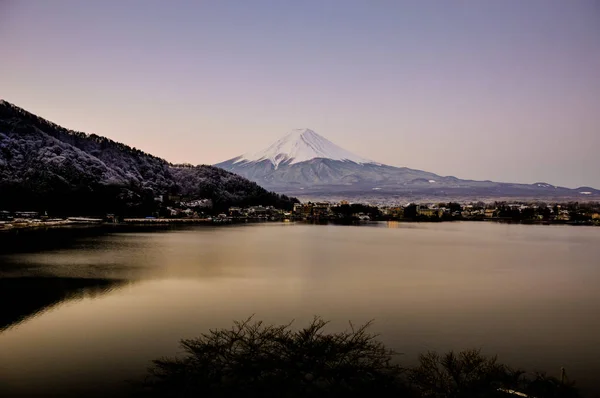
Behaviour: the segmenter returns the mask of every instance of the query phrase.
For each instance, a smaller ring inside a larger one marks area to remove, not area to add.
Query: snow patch
[[[583,192],[579,192],[580,194],[587,195],[591,195],[592,193],[593,192],[585,191]]]
[[[372,161],[354,154],[338,146],[320,135],[309,129],[297,129],[292,131],[266,149],[253,153],[248,153],[241,156],[235,160],[234,164],[242,162],[256,162],[265,160],[269,160],[277,169],[279,165],[283,163],[292,164],[303,162],[317,158],[323,158],[340,161],[348,161],[360,164],[377,164]]]
[[[428,180],[429,183],[434,183],[437,181],[433,180]]]
[[[383,188],[377,187],[371,189],[375,190],[380,190]]]

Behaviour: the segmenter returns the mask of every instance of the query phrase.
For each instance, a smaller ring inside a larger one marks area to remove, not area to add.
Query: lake
[[[315,314],[332,321],[327,328],[333,331],[374,319],[373,329],[388,346],[403,354],[398,358],[405,366],[414,364],[420,351],[480,348],[485,354],[497,354],[502,363],[559,376],[561,367],[588,392],[598,393],[597,381],[600,366],[600,228],[584,227],[515,225],[478,222],[434,223],[381,222],[358,226],[313,225],[297,223],[268,223],[212,227],[200,226],[155,229],[145,228],[67,228],[0,234],[0,396],[102,395],[110,390],[116,394],[128,385],[123,381],[142,377],[151,359],[180,353],[177,342],[249,317],[271,322],[305,326]]]

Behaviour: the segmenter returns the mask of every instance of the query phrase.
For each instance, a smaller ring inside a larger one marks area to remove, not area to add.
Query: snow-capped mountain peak
[[[354,154],[340,147],[308,128],[293,130],[267,148],[258,152],[245,154],[236,159],[235,163],[244,162],[251,162],[268,160],[277,168],[281,163],[294,164],[318,158],[323,158],[341,161],[349,161],[360,164],[371,163],[376,163]]]
[[[508,197],[538,198],[583,197],[587,200],[595,195],[600,198],[600,190],[584,187],[574,190],[555,186],[541,182],[534,184],[497,183],[490,181],[462,180],[452,176],[448,177],[425,171],[403,167],[397,167],[374,162],[352,153],[334,144],[310,129],[297,129],[290,132],[264,150],[235,157],[217,164],[215,166],[248,178],[260,185],[281,193],[299,195],[306,199],[315,200],[337,200],[349,198],[358,198],[362,201],[382,198],[398,200],[402,199],[447,198],[442,201],[470,197],[492,198]]]

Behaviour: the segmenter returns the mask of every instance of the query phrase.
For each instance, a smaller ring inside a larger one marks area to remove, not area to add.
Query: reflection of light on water
[[[387,228],[400,228],[400,222],[396,221],[388,221],[387,224]]]

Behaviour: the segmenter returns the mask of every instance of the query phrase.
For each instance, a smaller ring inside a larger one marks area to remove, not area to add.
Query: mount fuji
[[[340,147],[309,129],[295,129],[290,132],[267,148],[261,151],[242,155],[233,163],[248,162],[259,162],[265,160],[270,161],[277,170],[280,165],[290,165],[300,163],[314,159],[320,158],[341,161],[347,161],[360,164],[376,163],[354,154]]]
[[[256,182],[266,188],[279,192],[306,198],[340,199],[345,198],[379,199],[383,198],[426,199],[526,199],[587,200],[600,198],[600,191],[587,187],[575,189],[564,188],[541,182],[532,184],[519,184],[484,181],[462,180],[452,176],[442,176],[429,172],[402,167],[385,165],[352,153],[335,144],[310,129],[297,129],[290,132],[268,147],[260,151],[244,154],[215,165]]]

